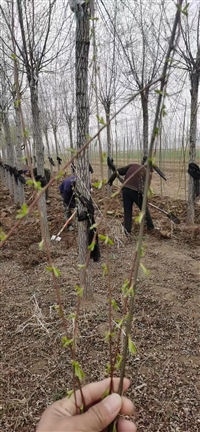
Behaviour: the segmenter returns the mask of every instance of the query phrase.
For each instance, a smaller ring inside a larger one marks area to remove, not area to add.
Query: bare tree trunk
[[[106,112],[106,119],[107,127],[106,125],[107,139],[107,153],[108,157],[112,158],[112,152],[111,137],[111,133],[110,116],[110,105],[111,104],[107,103]],[[112,187],[109,185],[107,185],[107,193],[110,198],[112,191]],[[112,171],[108,166],[108,179],[109,179],[112,173]]]
[[[147,156],[148,154],[148,137],[149,121],[148,108],[148,104],[149,90],[145,90],[147,91],[141,93],[142,112],[143,114],[143,156]]]
[[[190,133],[189,162],[195,162],[196,156],[196,148],[197,126],[198,99],[199,84],[200,76],[200,71],[196,70],[190,74],[191,90],[191,102],[190,125]],[[187,225],[194,224],[195,214],[195,194],[194,179],[189,175],[188,190],[188,198],[187,221]],[[199,50],[199,59],[200,57],[200,48]]]
[[[32,77],[32,82],[30,83],[31,103],[32,114],[33,124],[33,139],[35,143],[36,147],[37,169],[37,174],[44,177],[44,148],[42,140],[42,131],[40,121],[38,101],[38,89],[37,84],[34,82]],[[49,234],[47,216],[45,194],[43,194],[39,201],[42,217],[43,228],[47,242],[50,242],[50,238]]]
[[[88,89],[88,65],[89,47],[90,43],[89,38],[89,3],[79,6],[79,13],[77,14],[76,29],[76,98],[77,120],[77,149],[80,149],[85,144],[89,130],[89,112]],[[78,157],[77,170],[78,176],[77,183],[77,187],[80,193],[89,199],[89,193],[88,193],[90,185],[89,174],[89,155],[88,149]],[[83,221],[78,223],[78,233],[79,255],[79,264],[84,264],[88,253],[88,221]],[[80,269],[80,279],[81,287],[84,288],[84,294],[85,298],[93,296],[90,283],[90,269],[88,268],[85,280],[84,279],[84,269]],[[78,208],[80,212],[83,208],[79,201]]]
[[[14,103],[15,111],[15,122],[17,135],[16,140],[16,166],[17,170],[21,170],[22,168],[22,147],[21,147],[23,142],[21,125],[20,116],[20,111],[17,105],[15,104]],[[25,202],[24,185],[18,180],[17,186],[16,191],[17,189],[17,194],[16,198],[17,200],[20,204],[21,205]]]
[[[50,158],[51,157],[50,148],[49,144],[48,131],[47,127],[44,128],[44,133],[47,146],[48,157]],[[53,171],[53,167],[51,163],[49,161],[49,165],[51,174],[52,177]]]
[[[10,126],[8,116],[7,110],[6,112],[4,112],[3,122],[3,126],[4,130],[6,144],[7,156],[7,163],[12,167],[14,167],[14,152],[11,140]],[[13,180],[13,177],[7,171],[7,185],[11,196],[12,195],[14,194]]]
[[[57,159],[59,156],[58,151],[58,147],[57,132],[57,126],[53,126],[52,125],[54,138],[56,150],[56,155]],[[58,168],[58,172],[60,171],[60,167],[59,160],[57,160]]]
[[[70,147],[72,149],[74,148],[73,141],[73,134],[72,129],[73,119],[74,118],[70,117],[67,122],[69,131]]]

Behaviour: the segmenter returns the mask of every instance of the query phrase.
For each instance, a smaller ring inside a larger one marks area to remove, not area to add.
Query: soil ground
[[[171,237],[144,234],[145,254],[142,262],[150,273],[146,277],[140,270],[135,302],[132,337],[137,349],[136,356],[128,356],[126,374],[132,380],[129,395],[135,403],[135,417],[139,432],[200,432],[200,346],[199,323],[200,286],[200,205],[196,204],[196,225],[190,229],[186,227],[186,202],[182,199],[174,199],[173,188],[174,176],[172,172],[167,194],[160,196],[159,181],[155,180],[155,194],[151,202],[175,213],[181,219],[181,224],[173,227],[166,217],[155,210],[151,211],[155,224]],[[47,264],[45,253],[38,250],[40,235],[39,222],[33,213],[20,227],[0,251],[1,330],[3,343],[1,358],[2,373],[1,394],[1,432],[33,432],[43,410],[50,403],[64,396],[72,387],[70,356],[68,350],[62,347],[61,337],[64,333],[61,320],[55,310],[56,298],[51,274],[46,271]],[[85,381],[88,382],[106,377],[105,368],[109,360],[109,348],[105,340],[105,333],[108,328],[108,284],[107,277],[102,278],[102,264],[106,262],[106,247],[101,243],[101,263],[91,263],[93,298],[82,302],[79,321],[77,352],[77,358],[80,362],[85,373]],[[121,198],[117,196],[109,208],[113,213],[108,216],[108,234],[114,241],[114,246],[110,247],[109,260],[113,295],[119,307],[119,311],[113,313],[113,322],[121,316],[121,287],[125,279],[129,276],[138,234],[138,226],[134,226],[132,241],[126,241],[122,230],[123,214]],[[52,242],[51,253],[55,266],[61,270],[59,282],[63,306],[67,315],[76,310],[75,286],[79,281],[79,271],[77,267],[77,231],[73,232],[63,232],[61,242]],[[58,233],[63,221],[63,207],[55,184],[50,190],[50,203],[48,207],[49,226],[51,235]],[[6,233],[14,225],[16,209],[4,186],[0,185],[0,219],[1,227]],[[94,190],[93,195],[97,208],[96,215],[97,219],[103,209],[102,192]],[[99,232],[105,232],[105,222]],[[30,190],[26,191],[27,199],[31,194]],[[137,215],[136,208],[133,215]]]

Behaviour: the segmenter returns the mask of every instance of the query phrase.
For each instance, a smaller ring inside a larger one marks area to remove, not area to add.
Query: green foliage
[[[119,308],[117,304],[115,299],[113,299],[112,301],[111,299],[112,308],[113,306],[114,310],[118,311],[119,309]]]
[[[102,400],[107,397],[110,393],[110,389],[108,387],[107,391],[106,389],[102,396]]]
[[[38,245],[40,251],[43,251],[44,249],[44,240],[42,239],[40,243]]]
[[[103,242],[104,240],[105,244],[113,245],[114,244],[113,240],[112,240],[107,236],[109,235],[105,235],[99,234],[99,237]]]
[[[154,136],[157,136],[159,132],[159,128],[157,126],[154,130]]]
[[[139,212],[139,215],[135,218],[135,222],[141,224],[142,221],[145,215],[145,213],[143,212]]]
[[[60,171],[55,178],[57,180],[58,180],[64,175],[64,171]]]
[[[77,296],[81,298],[83,297],[83,292],[85,290],[77,285],[75,286],[76,294]]]
[[[15,61],[17,61],[17,57],[13,52],[11,55],[11,58]]]
[[[75,376],[81,381],[82,381],[85,375],[83,371],[80,366],[79,362],[72,360],[71,363],[73,367]]]
[[[96,241],[92,241],[92,242],[88,247],[89,250],[92,251],[94,250],[96,243]]]
[[[115,334],[110,332],[111,331],[107,331],[105,334],[105,340],[104,338],[105,342],[109,342],[111,338],[112,339],[113,338]]]
[[[133,355],[137,354],[136,353],[136,348],[129,335],[128,338],[128,345],[129,353]]]
[[[143,272],[145,275],[149,275],[149,270],[141,263],[140,262],[140,267]]]
[[[123,284],[121,289],[123,294],[126,296],[129,288],[129,281],[130,280],[126,279]]]
[[[105,180],[104,178],[103,180],[96,182],[92,184],[93,186],[94,187],[98,189],[101,189],[104,183],[105,185],[107,182],[106,178]]]
[[[186,16],[188,16],[188,12],[189,4],[188,2],[184,8],[180,8],[182,7],[178,4],[176,4],[176,6],[180,13],[181,13]]]
[[[1,228],[0,230],[0,241],[4,241],[7,237],[3,230]]]
[[[107,155],[106,152],[103,152],[102,154],[102,158],[101,159],[103,164],[106,160]]]
[[[111,198],[113,198],[119,194],[119,191],[114,192],[111,196]]]
[[[163,96],[167,96],[169,95],[165,92],[160,90],[155,90],[155,93]]]
[[[21,102],[20,98],[19,100],[15,100],[14,105],[17,109],[20,105],[21,103]]]
[[[24,137],[29,138],[29,132],[26,128],[24,131]]]
[[[61,274],[61,273],[58,269],[53,266],[51,267],[46,267],[46,270],[52,272],[56,278],[60,276]]]
[[[72,344],[73,343],[73,339],[69,339],[65,336],[64,336],[61,338],[62,344],[64,348]]]
[[[153,189],[150,185],[147,193],[148,198],[152,198],[154,194],[153,191]]]
[[[104,117],[101,117],[97,115],[96,116],[96,117],[99,123],[105,125],[106,124],[103,118]]]
[[[75,390],[70,390],[68,391],[67,392],[67,398],[69,398],[73,395],[74,391]]]
[[[79,264],[77,265],[79,269],[81,269],[86,268],[86,264]]]
[[[108,273],[108,268],[107,264],[102,264],[103,273],[103,277],[105,277]]]
[[[17,214],[16,219],[21,219],[28,215],[28,208],[26,203],[22,204],[22,205],[21,209],[17,211],[18,215]]]
[[[115,365],[115,369],[118,370],[120,369],[122,361],[122,354],[121,356],[118,352],[117,354],[117,360]]]

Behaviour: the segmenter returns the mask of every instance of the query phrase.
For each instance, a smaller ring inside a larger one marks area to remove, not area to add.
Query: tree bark
[[[14,167],[14,152],[13,147],[11,141],[10,125],[9,122],[8,115],[7,111],[4,112],[3,121],[3,125],[5,137],[7,154],[7,163],[12,167]],[[7,185],[11,196],[12,195],[14,194],[14,192],[13,177],[7,171]]]
[[[22,149],[21,147],[23,142],[21,125],[20,116],[20,111],[17,105],[15,104],[14,103],[15,113],[15,121],[17,137],[16,138],[16,168],[19,170],[23,169],[22,168]],[[16,191],[17,189],[17,193],[16,197],[17,201],[21,205],[25,202],[24,187],[24,185],[19,181],[18,180]]]
[[[58,151],[58,147],[57,132],[57,126],[53,126],[52,125],[54,138],[56,150],[56,154],[57,158],[59,156]],[[60,165],[58,160],[57,159],[58,169],[58,173],[60,170]]]
[[[195,162],[196,156],[196,147],[197,127],[197,123],[198,101],[198,96],[200,76],[200,71],[197,67],[190,75],[191,89],[191,101],[190,124],[190,139],[189,158],[189,162]],[[194,180],[189,174],[188,189],[188,199],[187,220],[187,224],[190,225],[194,224],[195,218],[195,195]],[[196,67],[198,63],[200,68],[200,48],[199,51],[199,61],[199,63],[197,58]]]
[[[149,124],[148,105],[149,90],[145,90],[147,91],[141,93],[142,112],[143,114],[143,154],[144,156],[148,156],[148,142]]]
[[[46,126],[44,129],[44,133],[47,147],[48,157],[51,157],[50,147],[49,145],[48,130]],[[49,161],[49,169],[50,167],[51,177],[53,173],[53,167],[51,163]]]
[[[44,148],[42,138],[42,131],[40,121],[39,109],[38,100],[38,89],[37,82],[35,82],[33,76],[30,85],[31,101],[31,105],[33,125],[33,139],[35,143],[36,148],[37,170],[37,174],[44,177]],[[45,194],[43,194],[39,201],[40,208],[41,212],[43,227],[43,231],[46,238],[47,242],[50,242],[50,238],[49,233],[46,207]]]
[[[108,101],[107,104],[105,111],[106,111],[106,119],[107,127],[106,125],[107,139],[107,153],[108,157],[112,158],[112,152],[111,137],[111,133],[110,116],[110,104]],[[109,185],[107,185],[107,193],[110,198],[112,191],[112,187]],[[108,166],[108,179],[109,179],[112,173],[112,171]]]
[[[89,38],[89,8],[90,2],[79,7],[79,11],[77,15],[76,28],[76,99],[77,121],[77,149],[82,148],[86,141],[89,130],[89,112],[88,89],[88,65],[89,47],[90,43]],[[82,195],[89,199],[89,189],[90,185],[89,172],[89,153],[87,148],[78,158],[77,163],[77,188]],[[83,221],[78,223],[78,233],[79,255],[79,264],[85,264],[88,252],[88,221]],[[82,288],[84,288],[84,297],[87,298],[92,296],[92,291],[90,283],[90,269],[88,265],[86,277],[84,277],[85,273],[85,269],[80,269],[80,283]],[[78,201],[78,209],[79,211],[83,210],[82,205]]]

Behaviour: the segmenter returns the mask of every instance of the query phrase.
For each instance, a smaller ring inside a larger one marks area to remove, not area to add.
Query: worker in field
[[[33,168],[33,173],[36,181],[38,182],[40,181],[42,187],[46,186],[50,180],[51,176],[51,173],[49,169],[45,168],[44,169],[44,176],[39,176],[37,173],[37,167]],[[24,171],[24,175],[28,177],[31,177],[31,173],[29,167],[27,167]],[[48,188],[45,192],[45,196],[47,203],[49,198]]]
[[[147,161],[144,157],[141,164],[134,163],[117,169],[115,169],[114,165],[110,168],[114,170],[107,183],[111,186],[116,178],[120,176],[124,176],[124,186],[122,187],[122,191],[124,211],[124,228],[126,234],[131,234],[132,228],[132,211],[134,202],[138,206],[141,211],[142,207],[144,188],[146,176],[146,172],[147,168],[143,164]],[[146,224],[149,231],[154,231],[154,225],[147,205],[146,210]],[[151,167],[149,186],[150,186],[152,178],[153,167]]]
[[[70,217],[74,208],[76,207],[75,196],[76,176],[76,166],[72,163],[71,165],[72,175],[64,179],[59,188],[63,201],[64,210],[65,220],[68,220]],[[68,223],[70,224],[66,228],[70,231],[74,230],[74,227],[72,223]],[[92,173],[94,172],[92,167],[90,163],[89,164],[89,172]]]
[[[64,179],[59,188],[63,200],[64,212],[65,220],[69,219],[72,213],[72,210],[76,207],[75,196],[75,187],[76,177],[74,174]],[[74,230],[74,227],[71,222],[70,222],[66,228],[70,231]]]

